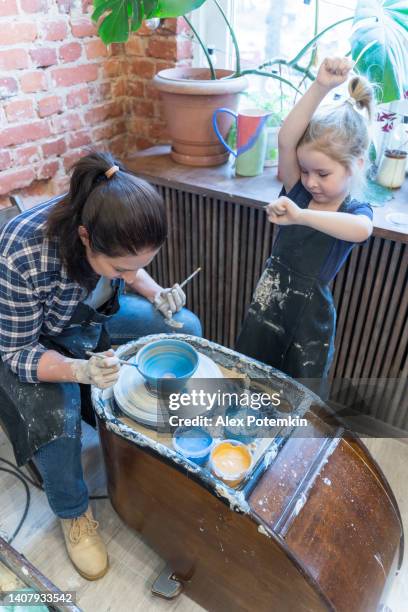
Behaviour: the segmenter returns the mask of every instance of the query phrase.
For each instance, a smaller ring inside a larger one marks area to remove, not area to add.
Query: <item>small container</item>
[[[224,440],[216,443],[211,451],[209,465],[213,475],[221,480],[230,487],[236,487],[247,475],[251,469],[253,461],[252,455],[246,445],[236,440]]]
[[[393,189],[401,187],[405,179],[405,171],[407,163],[407,152],[399,149],[386,149],[376,178],[376,182],[385,187]]]
[[[232,439],[237,440],[246,444],[250,443],[261,433],[259,427],[253,424],[248,426],[247,421],[247,417],[251,415],[258,419],[260,413],[252,408],[231,406],[225,411],[226,422],[224,429],[224,434],[227,439]],[[245,425],[235,424],[232,419],[243,420]]]
[[[186,427],[178,427],[173,434],[173,446],[176,451],[188,459],[200,465],[204,465],[208,460],[211,449],[214,443],[212,436],[205,429],[198,427],[194,427],[190,428]]]

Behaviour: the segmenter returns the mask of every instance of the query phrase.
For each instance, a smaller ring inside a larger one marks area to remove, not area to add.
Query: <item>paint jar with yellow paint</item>
[[[221,480],[230,487],[236,487],[247,475],[250,471],[252,466],[253,460],[252,454],[246,445],[236,440],[228,439],[218,442],[213,448],[210,455],[209,465],[213,475]]]

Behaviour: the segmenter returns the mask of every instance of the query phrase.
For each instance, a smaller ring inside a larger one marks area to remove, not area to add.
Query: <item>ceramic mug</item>
[[[235,171],[237,175],[246,176],[255,176],[261,174],[263,170],[265,159],[267,140],[265,125],[270,112],[258,109],[248,109],[240,111],[238,113],[226,108],[219,108],[214,111],[213,116],[213,127],[218,138],[227,149],[236,159]],[[222,136],[218,129],[217,118],[220,113],[226,113],[232,115],[236,121],[237,127],[237,151],[232,150]]]

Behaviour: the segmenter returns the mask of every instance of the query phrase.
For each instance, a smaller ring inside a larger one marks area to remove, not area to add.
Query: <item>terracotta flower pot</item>
[[[160,92],[164,103],[165,114],[169,132],[172,140],[171,157],[178,163],[193,166],[213,166],[220,165],[226,162],[229,154],[219,141],[212,127],[212,116],[215,109],[225,107],[235,111],[238,105],[238,94],[246,89],[248,83],[245,77],[224,79],[234,72],[220,69],[216,70],[217,80],[211,80],[209,70],[204,68],[182,67],[160,71],[154,78],[153,82]],[[225,139],[231,125],[232,117],[224,113],[220,118],[219,128]]]

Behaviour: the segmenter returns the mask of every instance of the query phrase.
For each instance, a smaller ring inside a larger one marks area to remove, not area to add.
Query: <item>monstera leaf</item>
[[[379,85],[378,94],[378,102],[389,102],[403,98],[404,92],[408,90],[408,0],[360,0],[357,6],[353,23],[353,31],[351,42],[353,59],[357,61],[356,68],[359,73],[365,75],[370,81]]]
[[[94,11],[91,18],[96,22],[101,20],[98,29],[98,33],[102,40],[106,45],[116,42],[126,42],[131,31],[137,31],[140,27],[144,19],[155,17],[164,18],[182,16],[201,6],[207,0],[94,0]]]

